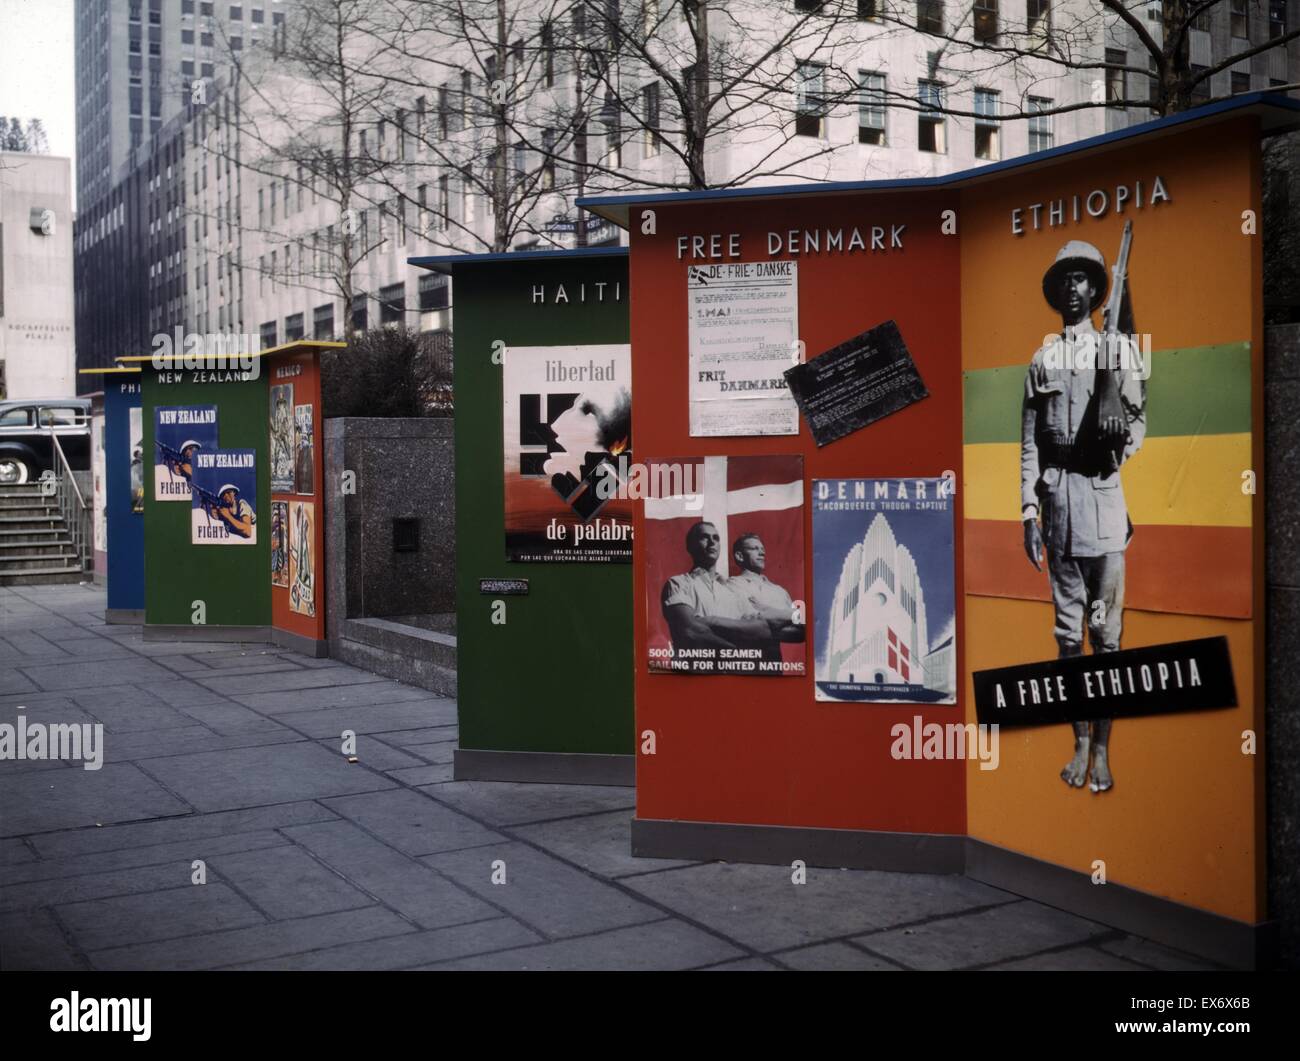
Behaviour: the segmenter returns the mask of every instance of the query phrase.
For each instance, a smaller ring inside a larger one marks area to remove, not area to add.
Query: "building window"
[[[1047,40],[1050,35],[1050,0],[1027,0],[1026,11],[1026,28],[1028,36],[1040,40]]]
[[[875,20],[879,18],[878,0],[857,0],[857,18],[862,21]]]
[[[433,223],[436,229],[445,231],[449,226],[449,220],[451,211],[450,194],[450,179],[448,175],[441,175],[437,181],[436,216]]]
[[[555,82],[555,62],[554,27],[552,22],[547,21],[542,24],[540,32],[540,45],[543,73],[543,83],[545,87],[553,87]]]
[[[1233,95],[1250,92],[1251,88],[1251,79],[1249,73],[1237,71],[1231,72],[1231,92]]]
[[[938,82],[921,79],[918,83],[918,101],[921,108],[918,112],[918,150],[933,153],[946,153],[946,128],[944,116],[939,112],[944,105],[944,88]]]
[[[826,107],[825,102],[825,64],[813,62],[798,62],[796,69],[796,110],[795,135],[822,138],[825,134]]]
[[[1269,39],[1275,39],[1286,34],[1287,30],[1287,0],[1269,0]]]
[[[974,0],[973,13],[973,34],[975,41],[982,43],[996,43],[998,36],[998,0]]]
[[[274,348],[277,344],[277,324],[274,320],[260,325],[260,337],[262,349]]]
[[[644,156],[648,158],[658,155],[661,144],[660,119],[660,86],[658,82],[653,82],[643,86],[642,115],[644,127]]]
[[[419,310],[424,311],[432,311],[446,309],[449,305],[449,292],[448,277],[443,274],[426,272],[419,277],[418,288]]]
[[[1032,96],[1028,98],[1029,153],[1050,149],[1053,145],[1052,114],[1043,112],[1051,111],[1052,99]]]
[[[304,338],[304,316],[301,312],[285,317],[285,341],[290,342]]]
[[[794,6],[796,11],[806,13],[818,13],[825,5],[826,0],[794,0]]]
[[[999,113],[999,93],[993,90],[976,89],[974,96],[976,117],[975,122],[975,157],[982,160],[996,160],[1000,158],[1000,124],[996,119]]]
[[[368,326],[368,299],[366,294],[362,293],[353,296],[351,314],[352,327],[356,331],[365,331]]]
[[[1106,101],[1108,106],[1123,109],[1127,95],[1126,72],[1123,68],[1127,63],[1127,53],[1121,50],[1107,48],[1105,52]]]
[[[944,33],[944,21],[943,0],[917,0],[917,15],[916,28],[922,32],[940,34]]]
[[[886,142],[886,116],[885,104],[886,76],[882,73],[867,71],[859,71],[859,142],[876,146],[884,146]]]
[[[1202,77],[1193,84],[1191,92],[1191,102],[1195,105],[1207,104],[1211,97],[1211,77]],[[1204,74],[1208,67],[1201,64],[1190,64],[1190,73],[1194,78]]]
[[[332,302],[316,307],[313,312],[313,338],[319,340],[328,340],[334,337],[334,307]]]
[[[1211,13],[1211,9],[1207,8],[1196,15],[1192,20],[1191,24],[1193,29],[1203,32],[1210,33],[1212,26]],[[1162,3],[1158,1],[1155,5],[1158,9],[1162,7]]]
[[[398,283],[380,289],[380,324],[385,325],[393,324],[398,325],[403,324],[405,312],[405,287],[404,283]]]
[[[1249,21],[1247,5],[1247,0],[1230,0],[1230,33],[1233,38],[1249,38]]]

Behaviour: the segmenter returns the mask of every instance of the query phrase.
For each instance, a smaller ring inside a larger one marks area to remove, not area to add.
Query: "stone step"
[[[0,548],[8,547],[12,544],[27,543],[37,544],[58,541],[68,541],[69,537],[64,527],[37,526],[12,528],[0,526]]]
[[[28,504],[15,504],[7,506],[0,506],[0,517],[7,518],[44,518],[63,519],[57,506],[39,506]]]
[[[0,540],[0,563],[34,557],[57,555],[75,555],[75,545],[69,538],[60,537],[53,540],[38,542]]]
[[[29,555],[14,557],[0,556],[0,574],[14,574],[32,572],[63,571],[69,569],[70,564],[74,570],[81,570],[79,559],[70,549],[67,553],[52,555]]]
[[[59,584],[77,584],[89,580],[89,573],[76,566],[10,573],[0,571],[0,586],[54,585]]]

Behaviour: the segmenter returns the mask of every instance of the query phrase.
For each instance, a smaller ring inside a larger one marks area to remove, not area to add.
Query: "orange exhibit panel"
[[[1086,706],[1091,718],[1003,728],[1000,770],[968,772],[968,823],[972,864],[985,879],[1006,884],[1027,870],[1010,853],[1030,857],[1063,903],[1125,925],[1116,893],[1128,891],[1131,911],[1159,898],[1189,914],[1192,936],[1234,938],[1244,952],[1264,911],[1262,588],[1262,349],[1261,242],[1250,219],[1259,216],[1259,122],[1249,115],[1119,143],[962,190],[962,366],[964,379],[965,655],[968,694],[981,673],[1005,667],[1031,700],[1040,692],[1026,663],[1061,666],[1080,653],[1117,653],[1084,667],[1083,704],[1061,705],[1061,717]],[[1104,400],[1095,368],[1071,362],[1091,345],[1114,352],[1118,429],[1101,459],[1082,451],[1101,425],[1087,419]],[[1157,709],[1125,717],[1135,697],[1151,700]],[[1014,711],[1023,690],[1004,686],[998,692]],[[1197,702],[1198,689],[1218,683],[1214,702]],[[1143,664],[1133,650],[1158,654],[1159,664]]]

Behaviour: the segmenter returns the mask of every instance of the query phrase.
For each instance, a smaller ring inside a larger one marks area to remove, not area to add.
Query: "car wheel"
[[[9,456],[0,457],[0,485],[15,485],[27,483],[31,477],[31,471],[28,465],[20,458]]]

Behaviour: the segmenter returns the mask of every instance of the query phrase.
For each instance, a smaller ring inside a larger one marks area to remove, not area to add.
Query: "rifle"
[[[214,509],[228,507],[223,504],[219,496],[208,490],[196,485],[191,481],[189,485],[193,494],[197,494],[210,523],[214,517]]]
[[[159,451],[165,464],[178,466],[185,463],[185,456],[179,451],[155,439],[155,444]]]
[[[1118,468],[1123,458],[1125,439],[1123,435],[1107,446],[1101,435],[1101,424],[1110,418],[1117,418],[1127,426],[1127,420],[1120,394],[1119,375],[1121,368],[1119,353],[1119,337],[1121,333],[1121,319],[1126,305],[1127,293],[1127,272],[1132,240],[1132,220],[1125,222],[1120,248],[1112,268],[1112,281],[1103,315],[1102,344],[1095,370],[1095,419],[1090,425],[1097,445],[1101,447],[1099,463],[1103,473]]]

